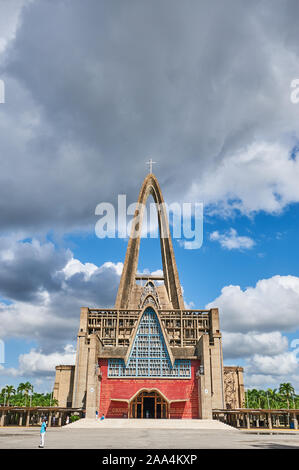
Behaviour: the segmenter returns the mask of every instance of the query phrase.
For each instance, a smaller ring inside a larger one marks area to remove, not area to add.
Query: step
[[[122,428],[154,429],[214,429],[232,431],[238,431],[237,429],[217,420],[186,419],[166,419],[162,420],[148,419],[105,419],[103,420],[97,419],[84,418],[63,427],[66,429],[103,428],[105,429]]]

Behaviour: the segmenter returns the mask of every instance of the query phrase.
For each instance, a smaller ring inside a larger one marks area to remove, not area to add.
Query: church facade
[[[97,309],[85,307],[81,309],[75,366],[57,365],[53,396],[58,400],[60,406],[69,406],[86,409],[86,417],[94,418],[96,411],[108,418],[155,418],[212,419],[212,409],[239,408],[244,402],[243,368],[237,367],[224,367],[218,308],[207,310],[185,309],[167,217],[161,190],[156,177],[151,173],[145,178],[140,191],[135,216],[139,221],[139,235],[132,229],[114,308]],[[163,273],[162,277],[137,273],[140,244],[140,234],[144,207],[150,194],[157,205]]]

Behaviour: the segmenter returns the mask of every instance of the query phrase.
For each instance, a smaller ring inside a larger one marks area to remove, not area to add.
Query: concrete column
[[[72,406],[76,408],[80,408],[85,405],[84,401],[85,401],[87,386],[87,369],[89,360],[88,356],[89,346],[87,343],[88,312],[88,308],[86,307],[81,308],[79,331],[77,338],[77,346],[76,361],[74,383]]]
[[[238,408],[241,408],[245,407],[245,391],[244,387],[243,370],[241,371],[242,368],[237,368],[237,375],[238,393]]]
[[[199,415],[201,419],[212,419],[212,394],[210,377],[211,377],[210,363],[209,348],[209,335],[203,334],[199,340],[198,347],[198,354],[204,369],[204,375],[200,375],[198,380],[199,394]]]
[[[5,426],[6,414],[4,411],[2,411],[0,424],[1,426]]]
[[[48,427],[51,427],[52,425],[52,412],[49,412]]]
[[[209,359],[210,363],[211,391],[211,403],[212,409],[225,409],[224,396],[223,362],[222,345],[222,340],[220,331],[219,320],[219,314],[218,309],[212,309],[209,313],[210,330]]]
[[[257,416],[256,423],[256,427],[259,428],[259,416]]]
[[[280,423],[279,416],[276,416],[276,426],[279,427],[280,425]]]
[[[23,419],[23,415],[21,412],[19,415],[19,426],[22,426]]]
[[[62,414],[63,413],[59,412],[58,426],[60,426],[61,428],[62,422]]]
[[[250,429],[250,417],[249,413],[246,413],[246,420],[247,428]]]
[[[237,415],[236,422],[238,429],[240,426],[240,422],[239,415]]]
[[[99,381],[97,373],[98,355],[98,337],[94,334],[90,334],[90,340],[88,356],[87,373],[86,401],[86,418],[95,418],[95,413],[99,408],[99,403],[97,402]]]
[[[267,414],[268,422],[268,428],[271,429],[272,429],[272,420],[271,413],[269,413]]]
[[[30,424],[30,412],[28,409],[26,417],[26,426],[28,427]]]
[[[298,422],[296,413],[293,414],[294,425],[294,429],[298,429]]]

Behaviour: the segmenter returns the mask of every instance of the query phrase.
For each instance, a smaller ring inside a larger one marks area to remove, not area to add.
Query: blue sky
[[[151,156],[156,163],[154,170],[167,203],[202,202],[204,207],[203,243],[200,249],[187,249],[174,239],[175,254],[186,304],[195,308],[219,307],[225,363],[245,366],[245,386],[267,388],[290,380],[299,392],[299,376],[297,352],[291,343],[299,337],[299,273],[298,254],[299,181],[298,142],[299,103],[291,101],[292,82],[299,77],[298,1],[288,0],[273,8],[271,1],[240,2],[236,0],[150,2],[90,0],[87,8],[81,1],[2,0],[0,23],[0,79],[5,85],[5,102],[0,104],[0,317],[1,323],[0,338],[5,344],[5,363],[0,364],[0,386],[30,380],[38,390],[49,391],[53,385],[55,364],[74,362],[75,343],[81,306],[109,306],[114,304],[127,242],[123,239],[98,239],[95,234],[95,208],[100,201],[116,205],[118,194],[126,194],[128,203],[135,202],[146,171],[146,162]],[[161,265],[158,239],[141,242],[140,270],[156,271]]]

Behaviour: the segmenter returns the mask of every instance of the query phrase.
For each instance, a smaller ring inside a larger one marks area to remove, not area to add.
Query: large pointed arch
[[[174,254],[168,219],[160,186],[153,173],[147,175],[143,182],[139,195],[134,217],[139,220],[139,224],[135,228],[132,224],[132,229],[128,244],[123,271],[120,282],[115,305],[116,308],[130,308],[130,298],[136,279],[140,246],[140,239],[143,217],[144,208],[148,198],[151,194],[158,207],[157,211],[159,227],[161,253],[164,279],[164,281],[170,302],[175,309],[184,309],[184,303]],[[138,235],[134,235],[137,227]]]

